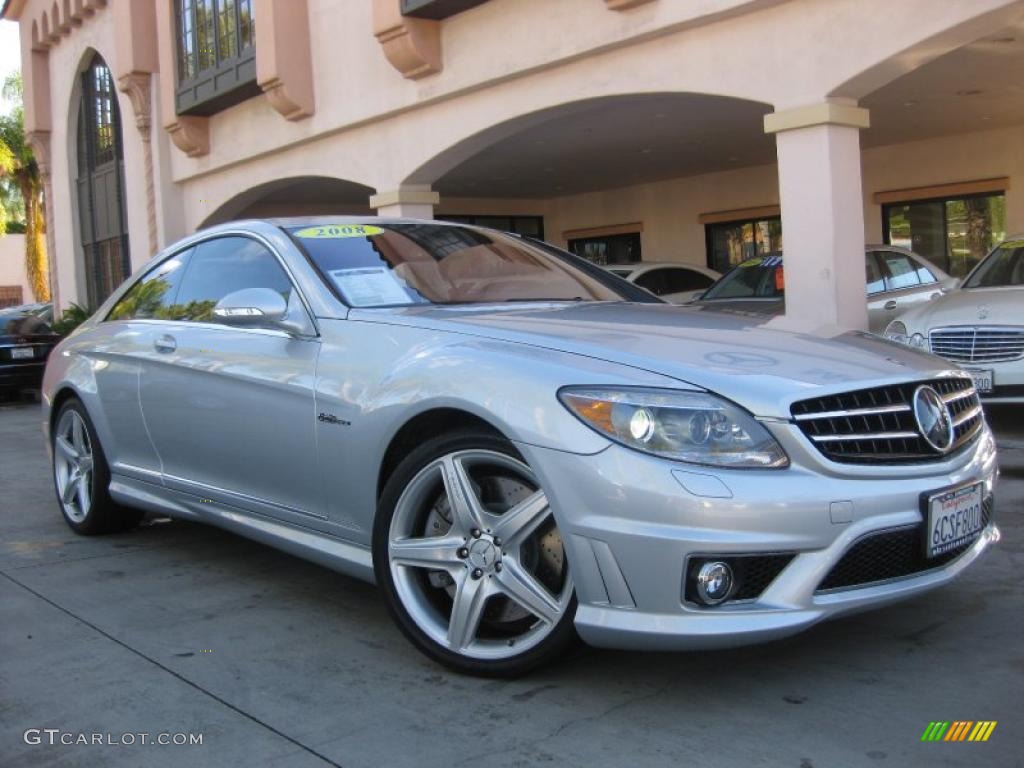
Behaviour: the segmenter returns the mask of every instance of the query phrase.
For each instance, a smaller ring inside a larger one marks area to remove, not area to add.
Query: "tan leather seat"
[[[446,301],[450,299],[450,286],[441,271],[436,261],[431,258],[429,260],[404,262],[397,265],[394,269],[394,274],[401,279],[410,287],[416,290],[426,298],[436,301]]]

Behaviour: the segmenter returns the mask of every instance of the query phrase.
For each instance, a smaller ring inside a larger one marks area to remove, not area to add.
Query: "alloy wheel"
[[[410,481],[397,502],[388,537],[388,563],[399,599],[416,625],[434,641],[455,654],[481,660],[499,660],[517,656],[542,642],[554,629],[572,601],[573,588],[560,536],[546,496],[528,465],[510,456],[491,450],[464,450],[443,455],[423,467]]]
[[[57,425],[54,440],[54,468],[56,485],[63,510],[66,516],[75,523],[82,523],[90,512],[92,504],[93,452],[87,429],[81,415],[74,410],[68,409],[61,417]]]

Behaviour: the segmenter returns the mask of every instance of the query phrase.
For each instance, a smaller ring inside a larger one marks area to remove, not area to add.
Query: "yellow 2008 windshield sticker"
[[[372,236],[382,234],[384,230],[377,226],[357,224],[340,224],[336,225],[325,225],[309,227],[293,232],[295,237],[307,239],[340,239]]]

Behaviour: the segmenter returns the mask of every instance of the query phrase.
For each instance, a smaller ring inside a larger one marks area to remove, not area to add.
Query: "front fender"
[[[326,320],[317,375],[318,448],[331,515],[367,540],[376,504],[377,482],[381,463],[391,441],[403,426],[422,413],[441,408],[457,409],[481,418],[514,442],[580,454],[595,454],[605,449],[610,441],[582,424],[557,401],[557,389],[567,385],[617,385],[681,387],[680,381],[631,367],[574,354],[474,336],[405,326]]]

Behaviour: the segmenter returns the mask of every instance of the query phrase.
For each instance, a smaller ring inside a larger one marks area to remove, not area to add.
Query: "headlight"
[[[571,412],[592,428],[617,442],[640,451],[688,463],[733,468],[780,468],[788,466],[788,458],[774,438],[749,413],[725,399],[707,393],[686,391],[630,388],[619,389],[568,387],[558,391],[559,399]]]
[[[889,324],[885,330],[883,336],[887,339],[903,344],[908,344],[908,337],[906,325],[902,322],[898,321],[894,321]]]
[[[909,334],[906,324],[901,321],[893,321],[887,327],[884,332],[884,338],[909,346],[919,349],[929,350],[929,343],[926,336],[917,332]]]

